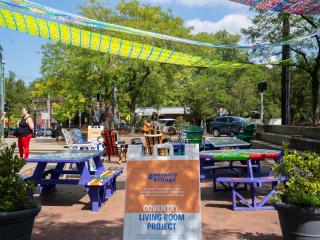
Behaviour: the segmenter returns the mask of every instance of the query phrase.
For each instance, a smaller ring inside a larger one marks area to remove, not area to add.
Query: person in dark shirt
[[[34,129],[34,124],[33,120],[29,114],[29,112],[28,108],[24,107],[22,110],[22,113],[23,115],[21,119],[19,124],[18,135],[18,145],[20,158],[24,158],[27,159],[29,155],[29,149],[30,141],[32,137]]]

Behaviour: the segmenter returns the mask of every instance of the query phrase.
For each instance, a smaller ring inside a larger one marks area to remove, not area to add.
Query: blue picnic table
[[[246,142],[236,138],[228,137],[209,137],[205,138],[205,149],[208,150],[214,150],[233,149],[246,149],[250,148],[250,143]]]
[[[59,153],[48,154],[33,156],[28,158],[27,163],[37,163],[36,167],[31,178],[36,185],[40,185],[40,194],[44,194],[49,191],[55,188],[56,184],[61,184],[84,185],[92,202],[92,211],[98,211],[105,201],[105,198],[110,197],[115,190],[115,183],[116,177],[122,173],[122,169],[110,169],[106,170],[101,159],[103,152],[94,150],[90,151],[69,150]],[[78,175],[78,178],[74,178],[70,179],[61,177],[65,175]],[[90,160],[93,160],[95,167],[95,171],[90,171]],[[70,163],[77,167],[69,169]]]
[[[227,189],[232,189],[232,205],[234,210],[264,210],[273,209],[273,206],[265,206],[270,197],[274,195],[276,191],[276,186],[279,179],[269,174],[271,173],[263,173],[259,171],[254,171],[254,167],[260,168],[260,164],[254,166],[253,161],[258,162],[268,159],[272,159],[277,161],[281,159],[282,155],[281,151],[261,149],[240,149],[238,150],[233,149],[229,150],[222,150],[204,151],[200,153],[200,158],[201,158],[214,162],[212,166],[203,167],[213,172],[212,178],[213,178],[214,189],[216,190],[216,182],[220,183]],[[257,200],[257,189],[268,183],[272,185],[271,189],[259,203]],[[251,197],[251,203],[247,201],[243,195],[239,192],[239,185],[244,185],[245,189],[249,184]],[[230,169],[233,174],[230,175],[224,172],[221,177],[215,173],[219,169]],[[246,165],[235,166],[233,163],[237,161],[245,161]],[[228,162],[228,165],[215,165],[220,162]],[[245,169],[247,171],[238,171],[237,168]],[[239,201],[244,205],[241,206],[237,205]]]

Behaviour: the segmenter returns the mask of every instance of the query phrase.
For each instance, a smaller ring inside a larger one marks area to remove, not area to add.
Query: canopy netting
[[[316,0],[231,0],[231,1],[247,5],[261,9],[281,12],[293,14],[315,15],[319,15],[320,13],[320,1]]]
[[[141,43],[125,40],[94,32],[54,22],[8,10],[0,8],[0,26],[21,32],[70,45],[98,51],[133,59],[148,60],[148,61],[173,64],[189,66],[204,67],[245,67],[253,64],[243,63],[239,63],[217,60],[213,60],[203,57],[157,47]]]
[[[253,66],[251,63],[237,63],[229,61],[225,61],[209,59],[205,57],[193,55],[150,45],[126,40],[87,30],[84,30],[77,27],[65,25],[65,23],[70,23],[78,25],[142,36],[149,37],[202,46],[218,48],[245,49],[252,49],[271,48],[294,43],[317,36],[320,32],[318,29],[306,35],[273,44],[233,45],[226,45],[215,43],[210,43],[176,37],[132,28],[109,23],[102,22],[55,9],[26,0],[0,0],[0,5],[9,9],[0,8],[0,26],[21,32],[75,46],[107,53],[131,59],[137,59],[156,62],[199,67],[224,67],[228,68]],[[263,1],[245,0],[230,0],[237,2],[267,10],[282,11],[290,13],[311,14],[319,14],[319,2],[310,0],[293,1],[267,0]],[[38,15],[43,18],[35,17],[18,12],[19,11]],[[58,23],[44,19],[50,18],[64,23]],[[16,9],[16,11],[11,10]]]

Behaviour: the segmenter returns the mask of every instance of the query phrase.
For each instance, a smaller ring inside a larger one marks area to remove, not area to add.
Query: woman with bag
[[[29,112],[28,108],[24,107],[22,110],[23,115],[19,123],[19,127],[16,131],[16,134],[15,134],[18,138],[18,145],[20,158],[23,158],[27,159],[29,155],[29,149],[30,141],[33,135],[34,127],[34,123],[30,115],[29,116]]]

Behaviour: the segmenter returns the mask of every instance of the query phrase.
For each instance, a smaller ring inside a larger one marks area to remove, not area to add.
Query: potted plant
[[[7,145],[6,143],[0,143],[0,239],[2,240],[31,239],[32,230],[35,217],[40,212],[41,208],[37,201],[33,200],[32,195],[34,188],[34,184],[30,181],[24,181],[19,174],[19,172],[25,164],[24,160],[19,158],[14,152],[16,146],[15,143],[11,145]]]
[[[275,208],[278,212],[281,228],[284,240],[305,240],[309,239],[316,240],[320,240],[320,158],[319,154],[308,152],[300,153],[296,151],[292,153],[284,153],[283,161],[277,164],[274,170],[277,175],[285,177],[287,181],[279,183],[278,191],[273,200]]]

